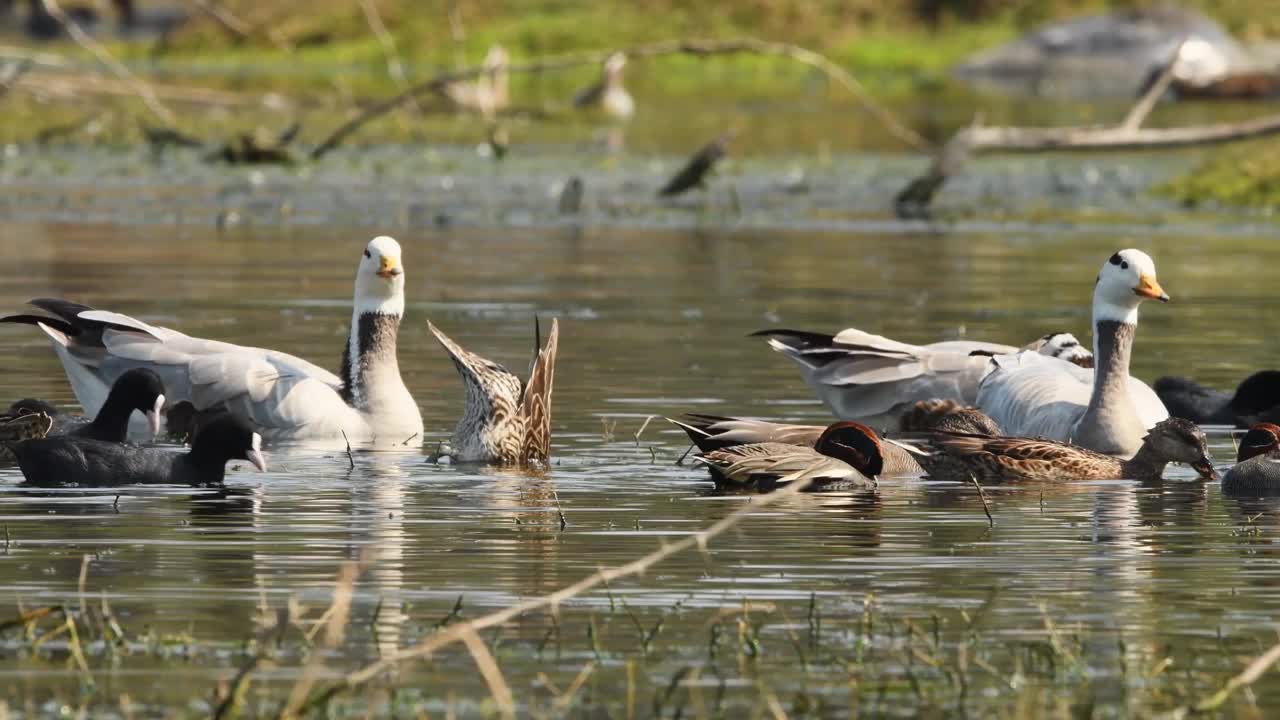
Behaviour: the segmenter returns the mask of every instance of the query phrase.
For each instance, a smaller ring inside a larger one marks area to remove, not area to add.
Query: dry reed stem
[[[442,648],[463,641],[467,633],[502,625],[530,612],[544,609],[556,614],[561,603],[614,580],[643,574],[653,566],[686,550],[706,547],[708,541],[731,528],[753,513],[796,495],[812,485],[812,478],[791,483],[781,489],[768,494],[751,498],[748,505],[733,512],[704,529],[625,564],[601,569],[591,575],[550,594],[526,600],[498,611],[470,620],[452,624],[412,646],[391,654],[347,675],[343,681],[344,689],[351,689],[366,683],[402,662],[425,657]]]
[[[78,24],[65,13],[55,0],[39,0],[46,12],[61,24],[75,43],[91,53],[116,76],[130,85],[134,92],[151,111],[167,124],[172,125],[176,123],[176,117],[159,99],[149,85],[131,72],[100,44],[86,33]]]
[[[374,0],[358,0],[371,31],[381,46],[387,67],[388,74],[402,92],[407,91],[410,86],[402,63],[399,57],[398,50],[394,37],[388,30],[380,15]],[[416,111],[421,111],[415,99],[411,95],[408,104]]]
[[[879,121],[890,134],[912,148],[923,152],[932,149],[929,142],[896,119],[886,108],[874,101],[859,81],[847,71],[820,54],[792,44],[747,38],[732,40],[686,40],[670,41],[619,49],[545,57],[537,61],[508,67],[508,73],[538,73],[600,64],[617,51],[631,58],[642,58],[681,54],[703,57],[718,55],[749,54],[785,57],[818,70],[849,92],[862,107]],[[482,66],[473,66],[443,73],[414,85],[404,92],[370,106],[339,126],[312,151],[311,158],[317,159],[328,153],[366,123],[407,103],[416,96],[437,91],[450,84],[479,77],[490,70]]]
[[[461,638],[474,660],[497,706],[499,714],[505,720],[513,720],[516,716],[513,695],[500,668],[484,642],[474,629],[467,628]]]
[[[324,614],[322,648],[314,649],[301,675],[292,689],[287,704],[278,716],[282,718],[295,718],[309,696],[324,662],[323,649],[335,647],[342,639],[345,627],[348,621],[355,581],[363,571],[366,563],[366,553],[362,553],[360,560],[346,562],[341,566],[335,584],[333,601]]]
[[[1233,693],[1256,682],[1262,675],[1280,660],[1280,644],[1276,644],[1255,659],[1240,673],[1232,677],[1222,688],[1212,695],[1204,698],[1192,705],[1182,707],[1161,716],[1162,720],[1180,720],[1192,714],[1212,712],[1220,708]]]
[[[1163,68],[1159,76],[1131,109],[1120,126],[1130,130],[1138,129],[1168,88],[1174,78],[1174,72],[1179,57],[1186,40],[1186,38],[1175,47],[1172,55]]]

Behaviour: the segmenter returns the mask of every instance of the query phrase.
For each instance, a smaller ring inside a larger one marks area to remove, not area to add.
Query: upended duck
[[[74,436],[46,437],[9,444],[28,483],[41,486],[114,486],[138,484],[217,485],[224,481],[226,462],[238,459],[247,460],[261,471],[267,470],[261,450],[261,438],[244,419],[225,414],[211,422],[198,434],[189,451],[184,453],[157,448],[146,448]]]
[[[667,418],[669,422],[682,429],[698,449],[704,453],[747,444],[785,444],[813,448],[828,427],[815,425],[780,424],[761,420],[701,414],[687,414],[678,419]],[[999,429],[987,417],[975,409],[965,407],[953,401],[922,401],[908,410],[902,424],[917,432],[942,431],[999,434]],[[882,442],[879,447],[883,459],[881,477],[920,476],[925,472],[912,453],[896,442]]]
[[[1237,453],[1237,464],[1227,470],[1222,479],[1222,492],[1227,495],[1248,496],[1280,496],[1280,426],[1272,423],[1259,423],[1250,428],[1241,440]]]
[[[465,408],[447,447],[440,453],[460,462],[476,462],[525,466],[546,465],[550,457],[551,405],[555,366],[558,350],[558,320],[553,318],[546,344],[539,348],[535,339],[535,353],[531,363],[528,382],[522,384],[519,378],[502,366],[461,347],[428,321],[428,327],[448,353],[463,380],[465,391]]]
[[[876,433],[865,425],[852,422],[838,422],[825,429],[813,447],[774,442],[755,443],[725,447],[695,456],[695,460],[707,466],[717,484],[746,486],[753,485],[761,489],[797,481],[812,481],[812,489],[858,488],[874,488],[883,469],[882,445]]]
[[[112,385],[102,406],[93,418],[63,412],[51,404],[41,400],[23,399],[10,404],[9,414],[16,415],[43,413],[51,418],[50,436],[68,435],[110,442],[124,443],[127,438],[131,416],[135,411],[143,413],[152,436],[158,433],[165,401],[164,389],[160,376],[147,368],[135,368],[120,375]]]
[[[49,336],[80,404],[93,415],[103,406],[110,384],[125,371],[142,366],[161,376],[170,403],[190,402],[197,411],[223,408],[250,421],[267,439],[347,438],[352,441],[401,442],[422,435],[421,413],[400,376],[395,344],[405,306],[400,244],[384,235],[367,243],[357,269],[351,325],[341,360],[341,377],[300,358],[277,351],[192,337],[171,329],[151,325],[131,317],[59,299],[35,299],[31,304],[53,315],[12,315],[0,321],[36,325]]]
[[[1129,361],[1137,326],[1139,304],[1148,299],[1169,302],[1169,297],[1157,282],[1155,264],[1148,255],[1134,248],[1117,251],[1103,264],[1095,284],[1092,309],[1094,328],[1094,370],[1087,370],[1062,360],[1029,352],[992,357],[992,370],[980,382],[975,406],[990,415],[1009,436],[1041,437],[1059,441],[1068,441],[1100,453],[1129,457],[1138,451],[1148,428],[1169,416],[1162,402],[1148,386],[1129,376]]]
[[[807,384],[838,418],[857,421],[889,430],[899,429],[899,418],[915,402],[936,399],[951,399],[970,406],[975,403],[979,383],[991,369],[990,356],[1017,353],[1020,348],[996,343],[964,340],[944,341],[921,346],[904,343],[849,327],[835,335],[784,329],[761,330],[751,335],[767,338],[770,347],[798,364]],[[1090,366],[1092,357],[1071,333],[1052,333],[1029,344],[1022,349]]]
[[[1153,388],[1172,416],[1184,417],[1200,424],[1223,424],[1246,428],[1263,422],[1280,423],[1280,370],[1265,370],[1254,373],[1240,383],[1233,394],[1205,387],[1187,378],[1178,376],[1165,376],[1156,380]]]
[[[1144,438],[1133,459],[1122,459],[1065,443],[1039,438],[1015,437],[995,437],[968,434],[936,433],[915,456],[931,479],[965,482],[975,479],[983,484],[1017,481],[1046,481],[1128,479],[1149,482],[1159,480],[1168,462],[1179,462],[1191,465],[1205,480],[1216,477],[1203,431],[1192,422],[1178,418],[1169,418],[1156,424]]]

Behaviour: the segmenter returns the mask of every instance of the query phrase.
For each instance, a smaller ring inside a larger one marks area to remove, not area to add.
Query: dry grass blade
[[[516,716],[513,695],[496,661],[475,629],[465,628],[461,640],[471,654],[498,708],[499,714],[505,720],[513,720]]]
[[[455,623],[409,647],[388,655],[348,675],[344,681],[345,688],[350,689],[363,685],[400,663],[427,656],[442,648],[462,641],[467,633],[505,624],[526,613],[539,610],[556,612],[560,603],[615,580],[642,574],[655,565],[687,550],[706,546],[708,541],[723,533],[754,513],[800,493],[812,484],[812,479],[796,482],[769,494],[751,498],[748,505],[731,513],[705,529],[687,536],[674,543],[664,545],[645,556],[624,564],[602,569],[579,581],[550,594],[526,600],[496,612],[464,622]]]
[[[322,648],[333,648],[341,642],[349,617],[355,582],[364,569],[366,558],[362,555],[361,560],[343,563],[336,580],[331,604],[322,617]],[[307,700],[324,663],[324,655],[321,647],[313,650],[306,666],[290,693],[289,700],[280,714],[279,718],[293,718],[299,716],[299,711]]]
[[[409,83],[402,63],[399,57],[398,49],[393,35],[389,32],[373,0],[357,0],[366,18],[367,23],[381,46],[385,59],[389,76],[394,80],[402,92],[409,90]],[[416,111],[421,110],[411,95],[408,104]]]
[[[1276,644],[1255,659],[1240,673],[1232,678],[1218,691],[1194,704],[1177,709],[1162,716],[1163,720],[1180,720],[1192,714],[1212,712],[1220,708],[1233,693],[1256,682],[1261,676],[1280,660],[1280,644]]]

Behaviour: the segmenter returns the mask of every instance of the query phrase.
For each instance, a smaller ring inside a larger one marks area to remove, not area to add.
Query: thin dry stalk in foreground
[[[1255,659],[1240,673],[1229,680],[1218,692],[1192,705],[1177,709],[1163,716],[1163,720],[1181,720],[1189,715],[1212,712],[1220,708],[1233,693],[1256,682],[1262,675],[1280,660],[1280,644],[1276,644]]]
[[[643,574],[657,564],[687,550],[696,549],[706,553],[708,542],[754,513],[800,493],[812,484],[811,478],[791,483],[781,489],[765,495],[752,497],[748,504],[706,528],[670,544],[665,544],[647,555],[622,565],[602,569],[579,581],[550,594],[530,599],[496,612],[467,621],[454,623],[414,645],[387,656],[347,675],[342,682],[318,694],[321,701],[330,698],[337,692],[354,689],[372,680],[403,662],[426,657],[447,646],[462,642],[484,629],[502,625],[530,612],[546,610],[557,614],[560,603],[619,579]],[[283,717],[295,717],[317,703],[295,704],[292,699]],[[495,698],[501,701],[496,691]]]
[[[680,40],[588,53],[545,57],[534,62],[508,67],[508,73],[538,73],[600,64],[616,52],[622,52],[631,59],[681,54],[703,57],[719,55],[750,54],[785,57],[818,70],[846,90],[896,138],[917,150],[928,151],[930,143],[900,122],[885,108],[873,100],[861,83],[850,73],[821,54],[795,45],[747,38],[727,41],[697,40]],[[311,159],[318,159],[329,152],[365,124],[408,103],[417,96],[437,91],[450,84],[479,77],[490,69],[481,66],[474,66],[441,74],[417,84],[397,95],[370,106],[337,128],[312,151]]]

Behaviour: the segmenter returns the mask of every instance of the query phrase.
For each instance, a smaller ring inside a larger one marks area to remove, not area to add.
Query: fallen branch
[[[74,42],[91,53],[114,74],[129,85],[146,106],[163,121],[171,125],[176,123],[176,117],[159,99],[152,90],[149,85],[129,71],[124,65],[117,60],[100,44],[92,38],[72,19],[65,13],[55,0],[39,0],[46,12],[65,28],[68,34]]]
[[[887,109],[875,102],[857,79],[841,67],[820,54],[795,45],[748,38],[722,41],[702,40],[680,40],[588,53],[548,57],[537,61],[507,68],[510,73],[540,73],[600,64],[615,52],[620,52],[631,58],[644,58],[683,54],[703,57],[720,55],[751,54],[785,57],[818,70],[845,89],[895,137],[915,149],[928,150],[931,146],[925,139],[895,119]],[[450,84],[479,77],[489,70],[481,65],[439,74],[413,86],[401,93],[370,106],[338,127],[312,151],[311,159],[318,159],[336,147],[350,135],[369,122],[408,103],[419,95],[437,92]]]
[[[444,647],[466,641],[480,630],[505,624],[529,612],[546,610],[556,614],[561,603],[598,587],[610,584],[615,580],[642,574],[659,563],[687,550],[697,548],[704,553],[710,540],[723,533],[754,513],[800,493],[812,485],[812,479],[791,482],[782,489],[751,499],[748,505],[733,512],[706,528],[670,544],[665,544],[647,555],[619,566],[604,568],[581,580],[550,594],[526,600],[498,611],[467,621],[450,624],[412,646],[386,656],[346,676],[344,680],[319,694],[320,699],[332,697],[336,692],[353,689],[369,682],[400,663],[428,656]],[[314,703],[292,707],[298,715],[305,713]]]
[[[1129,127],[1124,123],[1108,126],[1030,128],[1022,127],[986,127],[975,124],[962,129],[946,143],[925,174],[909,183],[895,198],[895,207],[900,217],[910,217],[928,206],[934,195],[948,178],[957,174],[969,157],[980,152],[1022,152],[1152,150],[1226,143],[1271,135],[1280,134],[1280,113],[1246,121],[1168,128],[1147,128]]]
[[[132,86],[112,78],[41,73],[34,73],[17,79],[15,87],[24,91],[42,96],[81,100],[87,95],[115,97],[137,97],[137,92]],[[263,97],[213,89],[175,85],[151,85],[151,91],[155,96],[167,102],[205,106],[224,107],[254,107],[267,105]]]

